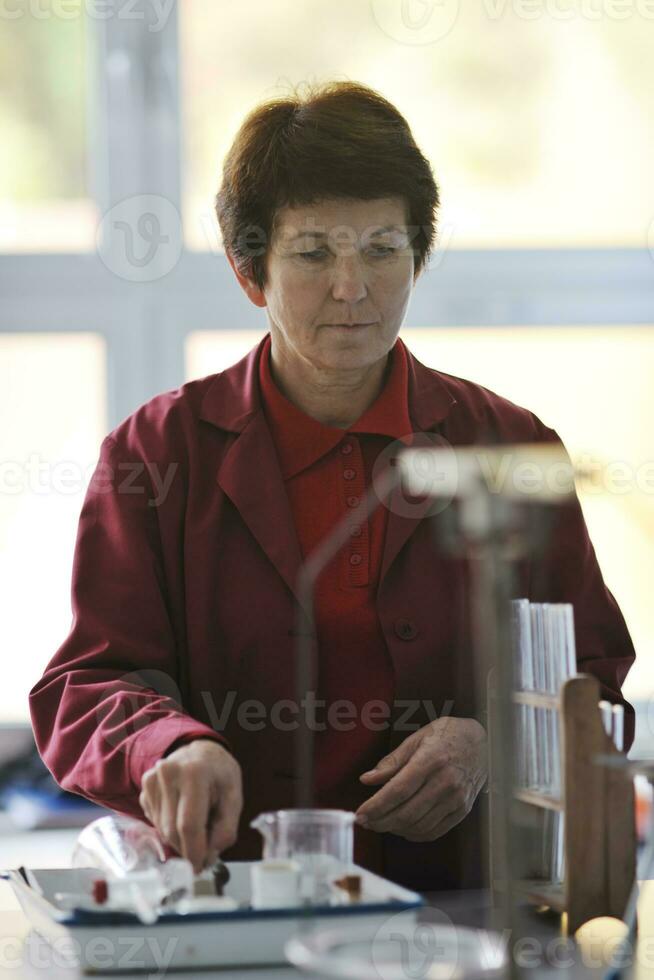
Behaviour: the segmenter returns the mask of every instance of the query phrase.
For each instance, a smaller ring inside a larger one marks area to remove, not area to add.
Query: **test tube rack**
[[[559,882],[525,879],[519,882],[518,890],[528,903],[567,914],[567,931],[570,936],[588,919],[598,916],[623,917],[636,872],[636,832],[633,782],[619,769],[602,763],[602,757],[620,755],[604,726],[600,706],[600,685],[595,676],[579,674],[563,682],[558,695],[513,691],[513,703],[558,710],[562,752],[561,799],[533,789],[514,788],[513,812],[521,823],[529,823],[529,809],[553,810],[563,814],[565,856],[563,880]],[[504,890],[497,871],[501,866],[492,844],[489,855],[492,891],[496,896]],[[490,838],[493,842],[494,783],[492,769],[489,775],[489,798]],[[489,717],[494,692],[489,687]]]

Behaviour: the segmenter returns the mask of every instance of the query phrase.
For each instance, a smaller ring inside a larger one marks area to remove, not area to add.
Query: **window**
[[[3,136],[3,151],[0,166],[0,252],[10,252],[86,250],[93,246],[97,214],[88,192],[87,131],[88,54],[86,40],[87,25],[81,2],[67,4],[68,17],[57,16],[58,5],[52,0],[46,0],[30,11],[17,4],[3,11],[0,37],[0,118]]]
[[[70,584],[76,529],[83,497],[97,459],[99,444],[106,430],[106,358],[104,341],[96,334],[34,334],[1,334],[2,394],[0,401],[0,430],[3,434],[0,476],[0,592],[3,598],[3,613],[0,619],[0,646],[11,669],[5,671],[0,691],[0,721],[27,720],[27,693],[71,627]]]
[[[3,464],[19,462],[18,478],[32,452],[52,466],[72,460],[87,477],[103,436],[151,396],[238,360],[267,328],[265,312],[248,303],[222,253],[213,210],[223,156],[244,115],[254,104],[304,80],[355,79],[376,87],[405,113],[441,187],[440,247],[412,297],[404,334],[416,354],[440,369],[473,378],[531,408],[560,432],[570,449],[637,466],[648,463],[654,311],[654,147],[650,122],[654,112],[654,60],[649,57],[653,27],[643,4],[621,5],[622,16],[583,14],[590,5],[505,3],[421,5],[437,12],[422,22],[420,4],[398,21],[407,4],[278,0],[274,5],[184,0],[183,4],[105,5],[39,0],[39,4],[6,4],[0,40],[0,119],[3,135],[0,193],[0,410]],[[0,721],[27,717],[27,692],[64,638],[70,623],[70,569],[83,490],[65,493],[4,492],[0,498],[0,585],[10,598],[1,628],[3,650],[20,650],[22,659],[0,699]],[[582,501],[605,575],[624,610],[642,659],[627,686],[632,698],[654,694],[651,660],[652,617],[641,571],[652,556],[651,495],[637,490]],[[452,24],[445,20],[448,6],[458,12]]]
[[[538,4],[504,3],[414,5],[375,0],[365,5],[338,0],[326,4],[277,1],[272,16],[252,16],[252,7],[234,2],[217,5],[209,0],[186,0],[180,12],[185,170],[183,195],[186,239],[192,248],[220,247],[211,210],[224,156],[245,113],[259,100],[285,94],[287,82],[328,78],[363,79],[395,103],[405,115],[442,188],[441,245],[456,248],[607,246],[646,244],[649,223],[654,219],[654,143],[650,123],[654,109],[654,61],[650,52],[654,27],[632,5],[621,19],[585,16],[580,4],[556,4],[569,10],[551,14],[554,4]],[[216,38],[230,38],[216,58]],[[407,24],[399,15],[407,8]]]

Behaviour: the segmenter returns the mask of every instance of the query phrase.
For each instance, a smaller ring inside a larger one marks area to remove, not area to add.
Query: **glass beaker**
[[[327,900],[329,895],[329,879],[347,871],[352,865],[354,812],[335,809],[294,809],[288,810],[267,811],[258,815],[249,825],[261,833],[264,839],[263,859],[296,859],[302,868],[302,896],[315,901]]]
[[[181,857],[168,857],[169,849],[154,828],[139,819],[120,814],[114,814],[99,818],[86,825],[78,835],[71,857],[71,866],[75,868],[97,868],[110,880],[110,893],[125,894],[130,904],[135,903],[137,913],[143,922],[155,922],[157,910],[164,897],[176,894],[178,898],[192,896],[194,887],[193,867],[189,861]]]

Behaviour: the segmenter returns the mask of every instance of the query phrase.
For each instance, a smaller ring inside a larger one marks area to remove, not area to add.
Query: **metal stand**
[[[478,717],[486,704],[489,674],[494,677],[494,696],[488,718],[491,783],[491,818],[487,843],[487,862],[498,872],[491,884],[500,927],[514,937],[524,935],[523,919],[524,895],[520,893],[520,883],[526,875],[515,795],[514,663],[510,635],[510,599],[515,598],[514,563],[520,558],[534,554],[545,541],[548,524],[545,510],[536,511],[530,505],[534,503],[558,503],[574,493],[573,471],[566,456],[557,445],[505,445],[499,446],[432,449],[430,468],[425,450],[405,452],[400,459],[403,475],[410,491],[424,494],[426,485],[433,488],[432,496],[459,500],[457,529],[448,529],[451,550],[471,557],[475,701]],[[533,483],[521,494],[517,468],[525,463],[541,472],[543,489],[534,491]],[[559,481],[555,493],[546,477],[550,466],[569,467],[569,480],[564,488]],[[510,957],[508,973],[512,980],[522,974],[518,965]],[[504,492],[500,492],[498,475],[504,470]]]

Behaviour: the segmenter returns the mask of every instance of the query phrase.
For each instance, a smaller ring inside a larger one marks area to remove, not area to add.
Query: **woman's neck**
[[[318,368],[308,362],[288,358],[273,344],[271,348],[270,365],[272,377],[277,386],[289,401],[306,414],[327,426],[346,429],[354,423],[376,400],[385,383],[390,360],[388,355],[373,364],[364,367],[340,370],[326,370]]]

